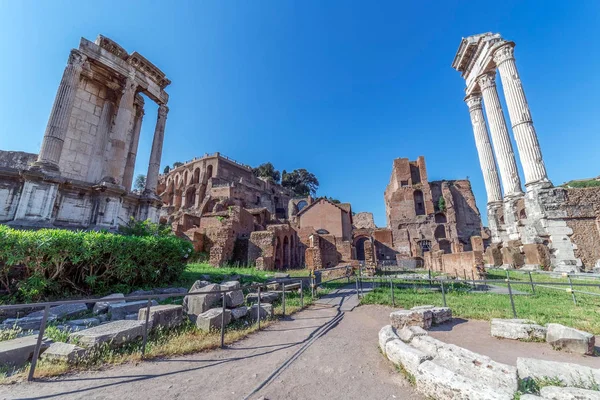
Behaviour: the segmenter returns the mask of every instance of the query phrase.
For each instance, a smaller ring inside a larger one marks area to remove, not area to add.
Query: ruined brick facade
[[[393,238],[391,249],[395,252],[398,260],[421,258],[426,252],[443,250],[445,254],[456,253],[471,250],[471,236],[481,236],[482,232],[481,218],[468,180],[428,181],[424,157],[420,156],[415,162],[402,157],[394,160],[392,174],[384,195],[386,207],[387,223]]]

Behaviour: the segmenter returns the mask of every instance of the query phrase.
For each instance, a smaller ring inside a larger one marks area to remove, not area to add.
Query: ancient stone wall
[[[300,228],[307,227],[311,227],[319,233],[330,234],[343,240],[351,240],[352,236],[351,214],[339,206],[325,199],[319,199],[298,213],[298,225]]]
[[[353,216],[353,221],[355,229],[375,229],[377,228],[375,224],[373,214],[369,212],[359,212]]]
[[[568,226],[573,232],[570,238],[572,242],[576,245],[575,254],[577,258],[580,258],[585,269],[591,270],[594,266],[597,260],[600,260],[600,187],[592,188],[571,188],[567,189],[567,200],[562,206],[563,210],[567,213],[566,221]]]

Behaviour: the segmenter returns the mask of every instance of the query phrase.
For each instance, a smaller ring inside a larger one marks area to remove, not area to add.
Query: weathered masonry
[[[466,81],[465,98],[469,111],[487,195],[487,213],[493,243],[489,252],[488,264],[537,267],[541,265],[560,271],[577,271],[583,262],[591,268],[596,255],[589,251],[582,251],[583,247],[599,246],[598,215],[594,202],[598,194],[592,190],[585,192],[580,189],[555,188],[548,177],[540,146],[514,56],[514,42],[504,40],[499,34],[485,33],[463,38],[452,65]],[[523,191],[514,150],[512,146],[496,83],[497,70],[499,74],[509,118],[525,180]]]
[[[71,52],[58,89],[45,132],[40,152],[37,156],[25,153],[0,152],[0,222],[16,226],[57,226],[90,228],[95,227],[113,229],[132,218],[158,220],[158,209],[163,205],[156,193],[166,120],[168,112],[166,87],[171,83],[159,69],[137,52],[129,53],[112,40],[99,35],[94,43],[82,38],[79,47]],[[141,93],[159,105],[144,193],[132,193],[131,188],[144,110],[144,98]]]

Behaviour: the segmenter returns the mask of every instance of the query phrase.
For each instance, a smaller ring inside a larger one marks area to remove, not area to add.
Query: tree
[[[176,162],[174,162],[173,165],[173,169],[175,169],[183,165],[183,163],[178,161]]]
[[[446,205],[444,197],[440,197],[438,201],[437,207],[439,211],[444,212],[446,211]]]
[[[334,204],[340,204],[341,202],[340,200],[330,197],[326,197],[328,200]]]
[[[315,195],[319,185],[318,180],[315,175],[304,169],[298,169],[288,173],[284,171],[282,175],[282,186],[289,188],[298,196],[302,196]]]
[[[170,169],[170,166],[168,165],[164,167],[163,173],[165,174],[169,173]]]
[[[280,172],[275,169],[272,163],[268,162],[262,164],[255,168],[253,168],[253,174],[258,177],[266,179],[274,183],[279,183],[281,177]]]
[[[142,174],[139,174],[135,179],[134,186],[134,190],[141,192],[145,189],[146,181],[146,176]]]

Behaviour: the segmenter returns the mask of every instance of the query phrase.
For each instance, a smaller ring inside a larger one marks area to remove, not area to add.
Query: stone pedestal
[[[510,240],[520,240],[520,233],[518,228],[519,224],[519,218],[517,214],[517,203],[521,201],[523,197],[523,193],[521,193],[511,196],[506,196],[503,201],[504,217],[504,224],[506,235],[505,241]]]
[[[503,208],[503,204],[500,200],[499,202],[492,202],[487,204],[488,227],[489,227],[491,234],[491,239],[492,243],[500,243],[508,239],[506,232],[505,227],[500,218],[504,213]]]

